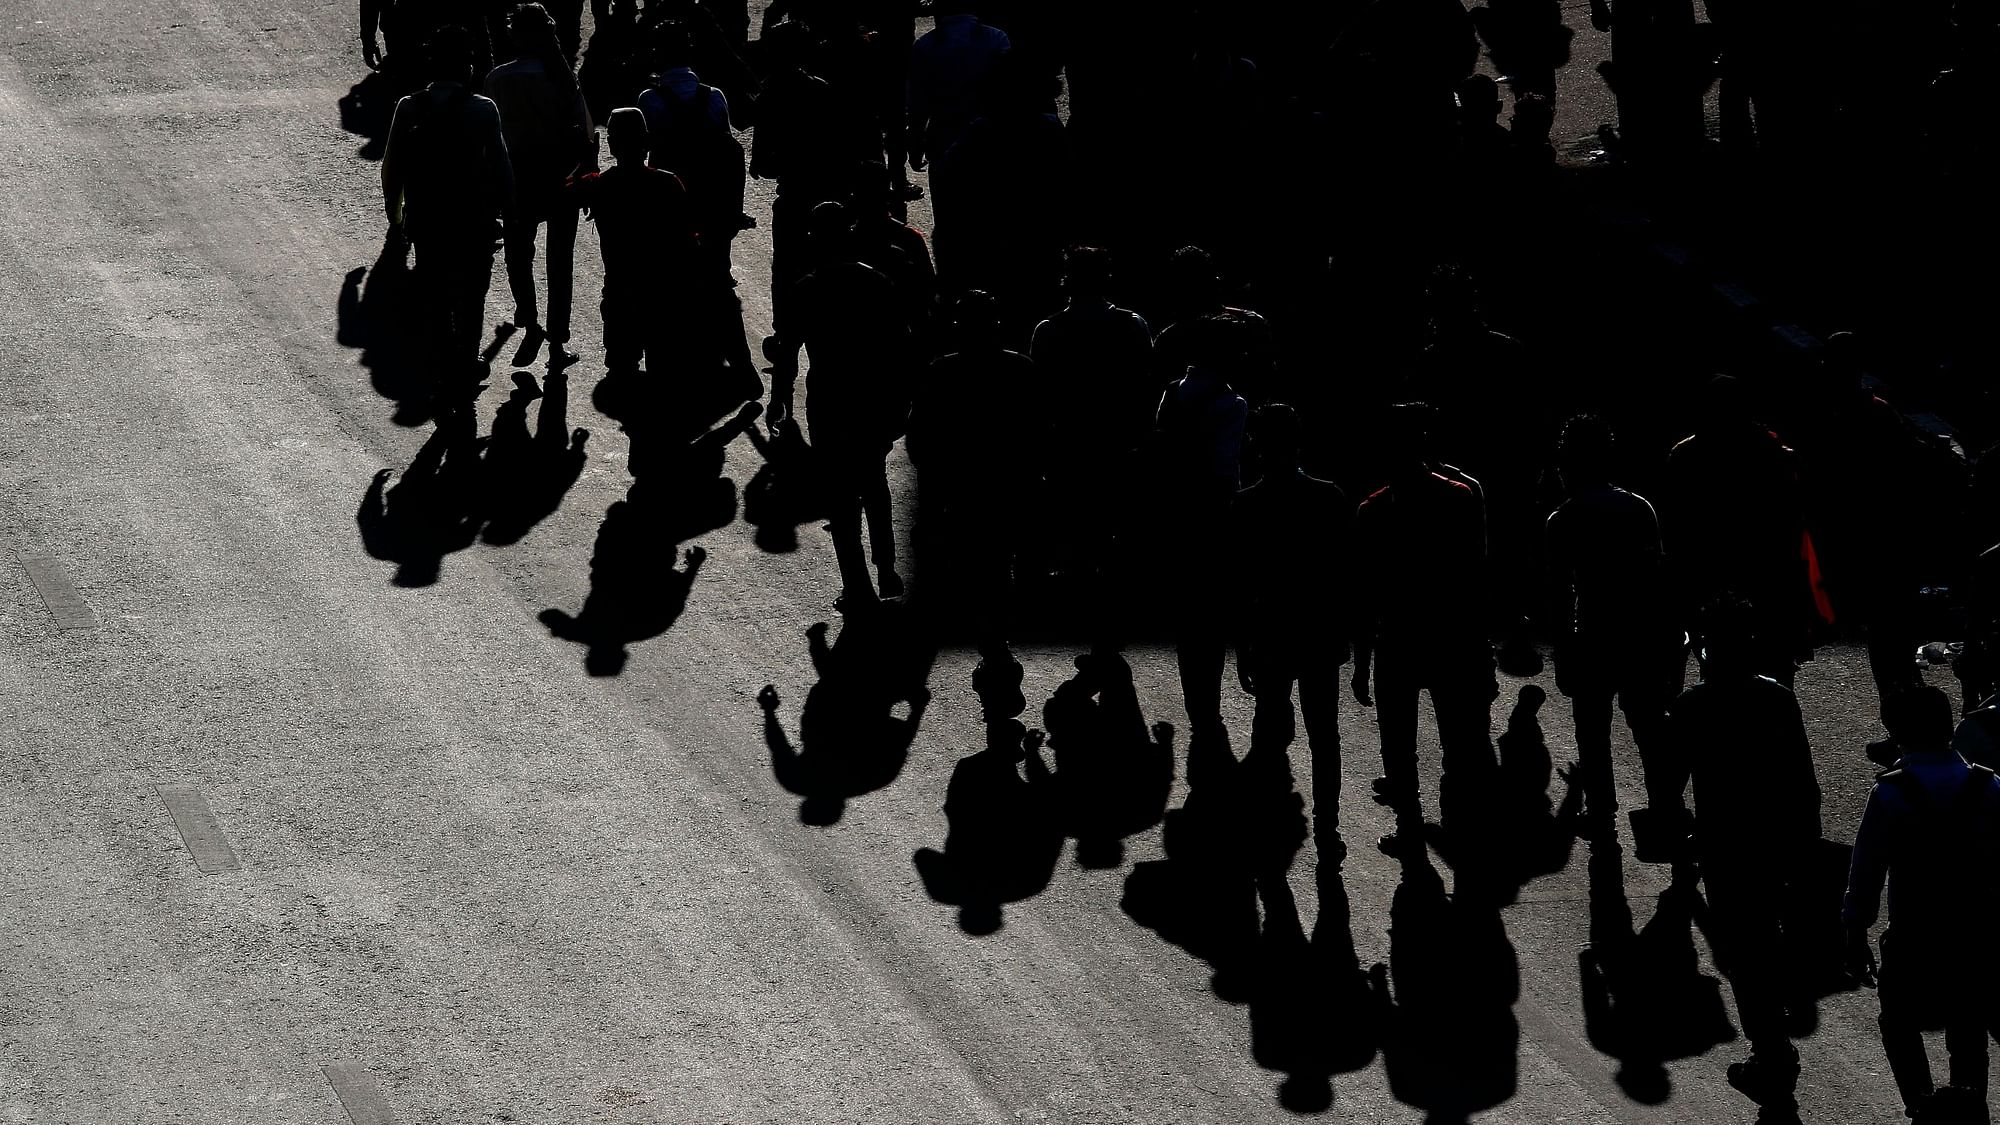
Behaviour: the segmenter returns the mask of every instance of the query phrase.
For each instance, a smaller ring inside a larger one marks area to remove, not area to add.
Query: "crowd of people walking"
[[[986,679],[1019,682],[1009,636],[1037,606],[1067,596],[1100,678],[1129,640],[1171,639],[1189,725],[1189,777],[1222,746],[1228,654],[1255,709],[1244,767],[1310,750],[1312,835],[1322,871],[1340,869],[1341,697],[1375,713],[1390,856],[1421,854],[1432,837],[1420,793],[1420,707],[1428,691],[1443,762],[1437,828],[1461,846],[1509,831],[1492,711],[1501,675],[1534,675],[1548,649],[1574,725],[1578,837],[1612,849],[1622,826],[1612,760],[1614,711],[1622,712],[1642,761],[1645,805],[1628,813],[1637,855],[1701,885],[1750,1053],[1728,1080],[1782,1121],[1801,1070],[1776,980],[1797,888],[1822,839],[1820,790],[1794,676],[1836,634],[1866,643],[1885,734],[1863,752],[1882,768],[1856,834],[1844,909],[1846,970],[1880,989],[1882,1045],[1909,1116],[1926,1123],[1987,1121],[1987,1051],[2000,993],[1976,958],[1996,937],[2000,617],[2000,458],[1916,425],[1893,405],[1866,336],[1832,335],[1779,405],[1754,370],[1676,390],[1690,430],[1657,450],[1549,387],[1516,327],[1550,315],[1522,297],[1555,266],[1553,103],[1575,33],[1553,0],[1357,0],[1292,9],[929,0],[926,32],[914,0],[590,0],[515,5],[481,0],[362,0],[362,55],[399,93],[380,168],[392,248],[414,250],[423,347],[441,429],[481,379],[496,245],[527,355],[546,347],[550,380],[581,360],[572,333],[576,239],[588,222],[603,254],[602,340],[606,379],[651,387],[662,409],[705,395],[743,409],[724,441],[761,413],[770,445],[805,450],[850,620],[902,599],[978,646]],[[1814,22],[1788,4],[1711,3],[1702,23],[1689,0],[1591,0],[1591,24],[1612,36],[1613,155],[1642,172],[1710,158],[1703,99],[1720,77],[1720,149],[1783,174],[1826,136],[1896,121],[1885,105],[1961,120],[2000,17],[1966,2],[1895,20],[1868,103],[1850,102],[1793,65],[1784,30],[1813,22],[1827,43],[1877,27],[1867,11]],[[731,264],[734,239],[768,222],[773,330],[752,359]],[[901,440],[916,471],[915,558],[899,557],[887,462]],[[1951,1079],[1935,1087],[1919,1035],[1945,1028]],[[1987,150],[1969,140],[1954,150],[1945,178],[1976,176]],[[1332,301],[1378,326],[1331,332],[1323,314]],[[1275,164],[1320,197],[1291,201],[1265,175]],[[750,178],[773,184],[768,216],[745,210]],[[1018,729],[992,752],[1012,784]],[[934,229],[911,226],[908,205],[926,197]],[[1891,887],[1880,963],[1869,940]],[[1473,185],[1482,209],[1445,205]]]

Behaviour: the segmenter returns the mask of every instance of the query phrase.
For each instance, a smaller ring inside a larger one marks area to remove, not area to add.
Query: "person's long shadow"
[[[889,601],[845,618],[838,638],[829,645],[827,623],[816,623],[806,633],[817,678],[804,700],[795,746],[777,715],[780,699],[774,685],[766,684],[757,698],[764,713],[764,733],[774,775],[781,787],[800,797],[799,820],[808,825],[829,826],[840,821],[849,800],[890,785],[900,773],[931,696],[926,683],[936,654],[921,625],[897,602]]]
[[[799,545],[798,527],[823,517],[828,509],[814,471],[812,450],[795,418],[768,426],[768,436],[753,429],[749,435],[763,462],[746,485],[744,499],[744,519],[755,528],[754,541],[765,552],[777,554],[796,552]]]
[[[391,419],[398,425],[412,428],[430,420],[437,409],[438,385],[424,359],[418,309],[420,302],[414,274],[408,263],[408,247],[390,236],[372,266],[355,268],[346,273],[338,300],[336,338],[340,344],[360,350],[359,363],[370,372],[370,382],[377,393],[397,404]]]
[[[1230,752],[1223,731],[1196,731],[1189,749],[1192,786],[1184,806],[1166,813],[1163,835],[1166,859],[1138,864],[1127,879],[1122,906],[1130,917],[1211,966],[1211,987],[1222,1000],[1249,1005],[1253,1057],[1261,1066],[1284,1073],[1279,1102],[1296,1113],[1323,1113],[1335,1100],[1333,1077],[1369,1065],[1381,1040],[1387,993],[1383,966],[1363,972],[1354,946],[1348,901],[1340,873],[1330,865],[1317,870],[1321,910],[1308,939],[1287,874],[1308,833],[1304,809],[1285,753],[1255,750],[1239,762]]]
[[[396,564],[395,586],[424,587],[436,583],[444,556],[470,547],[478,537],[480,526],[478,493],[482,442],[468,416],[463,419],[446,419],[439,425],[392,487],[387,482],[398,475],[391,469],[379,470],[372,479],[359,506],[357,521],[364,548],[371,557]]]
[[[1593,1047],[1620,1062],[1614,1079],[1625,1094],[1643,1105],[1663,1105],[1673,1093],[1666,1062],[1701,1055],[1714,1046],[1735,1040],[1717,979],[1701,972],[1692,932],[1697,900],[1693,885],[1679,880],[1660,895],[1652,917],[1635,933],[1633,913],[1625,894],[1622,852],[1608,843],[1597,845],[1589,859],[1590,941],[1578,954],[1586,1037]]]
[[[1053,756],[1055,789],[1065,832],[1078,840],[1077,863],[1085,868],[1110,869],[1123,863],[1123,840],[1161,822],[1174,777],[1173,726],[1162,722],[1149,728],[1141,709],[1129,664],[1116,651],[1088,652],[1075,658],[1076,675],[1057,688],[1042,710]]]
[[[989,720],[985,748],[961,759],[953,769],[944,806],[948,827],[943,849],[921,848],[912,859],[928,894],[934,901],[959,907],[958,922],[965,933],[979,937],[998,931],[1004,923],[1004,906],[1036,896],[1048,887],[1065,841],[1058,820],[1052,774],[1042,756],[1039,732],[1026,731],[1016,718]]]
[[[1538,714],[1548,698],[1544,689],[1532,683],[1520,687],[1505,730],[1497,740],[1497,784],[1478,798],[1478,818],[1469,835],[1432,833],[1440,857],[1452,868],[1461,885],[1477,884],[1480,893],[1504,906],[1532,879],[1564,869],[1572,856],[1583,796],[1574,771],[1563,772],[1564,792],[1559,803],[1550,799],[1549,787],[1556,773]]]
[[[586,646],[586,671],[595,676],[617,676],[629,660],[628,645],[664,634],[679,619],[707,553],[698,544],[681,552],[681,568],[673,567],[678,545],[706,532],[729,525],[736,513],[735,484],[722,475],[726,445],[749,426],[760,409],[755,403],[745,404],[732,419],[686,443],[648,441],[634,432],[631,465],[635,480],[625,499],[612,503],[601,522],[590,566],[591,587],[583,606],[574,614],[552,607],[538,616],[554,636]]]
[[[1340,871],[1324,866],[1317,873],[1319,912],[1309,940],[1303,927],[1295,897],[1285,879],[1261,885],[1264,919],[1254,989],[1249,1003],[1253,1058],[1261,1066],[1287,1075],[1279,1090],[1280,1104],[1296,1113],[1320,1113],[1335,1103],[1334,1076],[1363,1069],[1375,1059],[1387,1012],[1386,966],[1361,969],[1351,929],[1351,909]]]
[[[1253,992],[1259,922],[1257,903],[1260,890],[1272,891],[1285,876],[1307,836],[1304,802],[1281,755],[1252,755],[1239,763],[1229,751],[1225,730],[1194,731],[1189,751],[1189,777],[1195,780],[1182,807],[1165,813],[1162,838],[1166,858],[1137,864],[1126,880],[1121,906],[1130,917],[1212,966],[1211,985],[1218,996],[1232,1003],[1248,1002]]]
[[[588,431],[565,429],[566,391],[559,377],[553,378],[545,393],[525,373],[512,396],[497,409],[492,435],[480,437],[470,408],[446,414],[393,486],[394,470],[382,469],[372,479],[357,510],[357,526],[369,556],[396,564],[395,585],[426,587],[437,581],[444,556],[466,549],[481,538],[494,545],[513,543],[556,509],[583,469]],[[537,396],[543,400],[536,434],[527,432],[527,407]]]
[[[1405,857],[1401,881],[1392,898],[1390,922],[1390,970],[1394,991],[1382,1051],[1391,1094],[1406,1104],[1425,1110],[1427,1123],[1461,1125],[1475,1113],[1502,1104],[1515,1094],[1518,1076],[1519,1027],[1512,1010],[1520,991],[1519,965],[1494,895],[1463,886],[1450,895],[1426,854]]]
[[[383,154],[399,94],[387,74],[378,70],[367,74],[339,99],[338,105],[342,127],[345,131],[365,138],[365,143],[356,155],[365,160],[379,160]]]

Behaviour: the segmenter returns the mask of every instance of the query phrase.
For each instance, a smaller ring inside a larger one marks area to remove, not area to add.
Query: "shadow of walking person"
[[[725,447],[757,417],[757,404],[745,404],[732,419],[685,444],[654,442],[642,431],[633,434],[630,467],[635,479],[625,499],[610,505],[601,523],[591,561],[591,590],[575,615],[553,607],[537,616],[554,636],[586,646],[585,667],[592,676],[620,675],[629,660],[628,645],[664,634],[681,616],[707,553],[698,545],[681,552],[681,568],[675,569],[672,562],[679,544],[732,522],[736,509],[735,484],[722,476]]]
[[[1673,1092],[1665,1062],[1702,1055],[1715,1045],[1735,1040],[1717,979],[1702,973],[1693,936],[1694,908],[1698,901],[1693,887],[1678,882],[1660,895],[1652,918],[1637,933],[1625,891],[1621,849],[1600,844],[1589,859],[1590,941],[1578,954],[1585,1033],[1592,1046],[1620,1062],[1614,1078],[1622,1091],[1641,1105],[1663,1105]]]
[[[1008,718],[988,722],[985,748],[958,761],[949,783],[944,808],[949,830],[942,851],[925,847],[914,852],[913,862],[932,900],[959,907],[958,924],[968,935],[985,936],[1002,928],[1004,905],[1029,899],[1048,887],[1065,839],[1058,825],[1052,775],[1041,756],[1040,732],[1025,731],[1018,719]]]
[[[399,94],[392,79],[378,69],[367,74],[339,99],[338,104],[341,126],[344,131],[363,137],[365,142],[357,154],[361,159],[373,161],[382,158]]]
[[[1374,1060],[1387,1009],[1386,968],[1379,964],[1363,972],[1353,941],[1350,904],[1339,871],[1323,868],[1319,871],[1319,914],[1309,941],[1304,930],[1296,901],[1286,880],[1274,880],[1263,886],[1264,923],[1258,957],[1258,974],[1250,1004],[1251,1043],[1256,1063],[1286,1076],[1278,1092],[1281,1105],[1296,1113],[1321,1113],[1335,1103],[1334,1075],[1360,1070]]]
[[[921,628],[900,606],[886,603],[867,613],[847,616],[838,639],[829,646],[827,623],[817,623],[806,632],[817,680],[809,690],[799,718],[797,746],[789,739],[777,714],[780,699],[774,686],[767,684],[758,697],[774,774],[780,786],[802,798],[798,818],[807,825],[829,826],[839,821],[849,800],[889,785],[900,773],[930,697],[926,682],[935,653],[923,638]]]
[[[1080,866],[1097,869],[1115,868],[1123,862],[1123,839],[1159,824],[1164,814],[1174,776],[1173,727],[1163,722],[1149,728],[1141,711],[1129,664],[1116,652],[1088,652],[1075,658],[1076,675],[1058,687],[1042,710],[1054,759],[1054,778],[1064,831],[1078,840],[1077,861]]]
[[[391,234],[372,266],[354,268],[345,275],[337,305],[336,340],[344,346],[360,350],[359,363],[370,372],[370,383],[376,392],[397,405],[391,419],[398,426],[415,427],[434,417],[437,385],[425,366],[422,330],[416,313],[420,307],[408,262],[408,246]]]
[[[395,471],[386,468],[374,474],[356,514],[363,547],[371,557],[398,565],[392,583],[404,587],[425,587],[437,581],[444,556],[470,547],[479,534],[479,479],[482,442],[468,418],[445,420],[427,440],[393,486],[387,485]]]
[[[828,509],[823,496],[814,483],[812,452],[796,420],[789,418],[770,426],[768,437],[750,429],[750,437],[763,461],[744,490],[744,518],[755,528],[754,541],[762,551],[777,554],[790,553],[799,549],[798,527],[824,517]]]
[[[559,508],[564,497],[580,476],[587,461],[588,429],[567,429],[567,379],[560,373],[550,373],[538,391],[531,375],[521,371],[515,377],[520,386],[498,410],[484,458],[486,487],[490,505],[481,539],[488,545],[503,546],[519,542],[531,529]],[[536,428],[531,435],[527,422],[528,403],[540,397]]]
[[[1241,1004],[1251,999],[1256,981],[1259,922],[1257,907],[1259,892],[1276,893],[1307,835],[1303,800],[1278,756],[1254,756],[1239,763],[1228,750],[1226,731],[1216,727],[1194,731],[1189,752],[1191,777],[1198,759],[1206,762],[1182,807],[1165,813],[1162,837],[1166,858],[1136,865],[1127,880],[1121,906],[1130,917],[1212,966],[1211,988],[1224,1000]]]
[[[1498,905],[1488,895],[1461,891],[1449,895],[1426,855],[1405,856],[1402,879],[1392,898],[1390,921],[1390,970],[1394,988],[1382,1053],[1392,1095],[1406,1104],[1425,1110],[1431,1125],[1462,1125],[1475,1113],[1504,1103],[1516,1093],[1520,1033],[1512,1010],[1521,990],[1518,958],[1506,934]]]
[[[1461,888],[1475,887],[1497,907],[1512,901],[1521,887],[1534,878],[1563,870],[1571,858],[1583,798],[1572,772],[1563,771],[1564,795],[1559,804],[1551,801],[1548,787],[1556,772],[1538,714],[1548,697],[1545,690],[1532,682],[1520,688],[1505,731],[1494,741],[1498,754],[1498,786],[1488,794],[1479,829],[1470,840],[1440,833],[1433,838],[1441,858],[1452,867]]]

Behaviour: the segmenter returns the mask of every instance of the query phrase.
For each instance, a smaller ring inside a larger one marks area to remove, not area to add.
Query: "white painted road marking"
[[[323,1068],[329,1082],[353,1125],[397,1125],[397,1119],[380,1093],[372,1075],[361,1064],[349,1061],[339,1061],[326,1064]]]
[[[157,785],[156,789],[173,818],[185,845],[198,869],[206,875],[237,870],[241,866],[219,828],[206,802],[195,788],[182,785]]]
[[[19,557],[32,582],[61,630],[90,629],[98,625],[94,613],[84,601],[61,566],[53,557],[38,553],[24,553]]]

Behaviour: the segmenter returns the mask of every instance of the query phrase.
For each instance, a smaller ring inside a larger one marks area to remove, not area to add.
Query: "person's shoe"
[[[1899,746],[1893,736],[1891,736],[1869,742],[1864,749],[1868,759],[1885,770],[1894,768],[1901,755]]]
[[[845,614],[865,613],[879,607],[880,601],[873,589],[864,587],[844,591],[837,597],[834,606],[836,611]]]
[[[893,569],[888,567],[883,567],[878,570],[878,581],[880,589],[880,596],[884,599],[894,599],[902,596],[905,591],[904,583]]]
[[[1918,1125],[1990,1125],[1990,1111],[1982,1092],[1958,1086],[1945,1086],[1938,1089],[1913,1109],[1905,1112]]]
[[[1383,854],[1392,858],[1411,858],[1424,854],[1425,844],[1421,830],[1405,827],[1384,835],[1378,841],[1378,848]]]
[[[550,373],[559,373],[581,361],[581,355],[570,350],[565,344],[552,342],[547,363],[547,368]]]
[[[922,187],[912,183],[904,182],[896,186],[894,197],[906,202],[915,201],[923,198],[925,193]]]
[[[1726,1072],[1729,1084],[1757,1104],[1781,1109],[1795,1104],[1794,1092],[1800,1069],[1795,1054],[1790,1060],[1778,1061],[1765,1056],[1753,1054],[1748,1060],[1730,1064]]]

